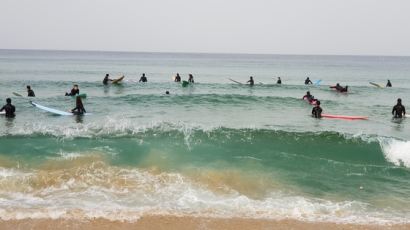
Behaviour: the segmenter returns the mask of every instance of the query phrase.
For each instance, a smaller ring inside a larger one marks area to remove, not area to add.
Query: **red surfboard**
[[[335,119],[354,120],[366,120],[369,118],[366,116],[355,116],[339,115],[326,114],[322,114],[320,115],[324,118]]]

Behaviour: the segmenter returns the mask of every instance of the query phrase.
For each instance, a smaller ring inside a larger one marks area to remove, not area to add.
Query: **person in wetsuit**
[[[320,101],[317,100],[316,103],[315,107],[312,110],[312,117],[316,118],[320,118],[323,116],[321,115],[323,110],[322,109],[320,106]]]
[[[7,104],[3,106],[0,110],[0,112],[5,111],[5,117],[10,118],[14,118],[15,116],[15,106],[11,104],[11,99],[9,98],[7,98],[6,101]]]
[[[392,87],[392,85],[390,81],[391,80],[388,80],[386,86],[387,87]]]
[[[188,82],[190,83],[194,83],[194,79],[192,74],[189,74],[189,77]]]
[[[79,88],[77,84],[75,84],[71,90],[70,93],[66,93],[65,96],[72,96],[79,95],[80,93]]]
[[[109,78],[109,74],[106,74],[103,80],[103,84],[106,85],[107,85],[109,81],[113,81],[113,80]]]
[[[139,81],[140,82],[147,82],[147,76],[146,78],[145,73],[143,73]]]
[[[277,84],[282,84],[281,78],[279,77],[278,76]]]
[[[250,76],[250,80],[247,81],[247,84],[248,82],[250,86],[253,86],[254,85],[254,81],[252,76]]]
[[[392,113],[395,119],[396,118],[401,118],[406,115],[405,107],[402,105],[402,101],[400,98],[397,100],[397,104],[393,107],[392,112]]]
[[[316,100],[313,95],[310,94],[310,91],[308,91],[307,90],[306,95],[304,95],[302,99],[305,100],[306,100],[310,103],[313,103],[315,100],[316,102]]]
[[[343,87],[338,83],[337,82],[336,86],[330,86],[330,88],[337,90],[339,92],[347,92],[348,90],[348,86],[344,87]]]
[[[177,73],[174,80],[176,82],[181,82],[181,78],[179,74],[180,73]]]
[[[313,84],[313,83],[308,76],[305,80],[305,85]]]
[[[76,115],[82,115],[87,112],[86,111],[83,105],[82,101],[80,97],[76,97],[76,107],[70,111],[72,112],[72,113]]]
[[[27,89],[28,97],[35,97],[35,93],[34,92],[31,88],[31,86],[27,85],[26,87]]]

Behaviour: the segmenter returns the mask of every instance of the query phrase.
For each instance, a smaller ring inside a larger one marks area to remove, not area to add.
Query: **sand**
[[[81,220],[65,219],[29,219],[6,221],[0,219],[0,229],[5,230],[44,230],[53,229],[64,230],[68,229],[91,230],[121,230],[125,229],[129,230],[138,229],[163,230],[169,230],[208,229],[222,230],[239,229],[266,229],[285,230],[292,229],[315,230],[322,230],[328,229],[335,230],[362,229],[360,230],[369,229],[374,230],[395,229],[399,230],[410,229],[410,225],[365,225],[343,224],[315,222],[306,222],[294,220],[270,220],[250,219],[234,218],[230,219],[216,218],[184,217],[168,216],[144,216],[136,222],[130,222],[112,221],[104,219]]]

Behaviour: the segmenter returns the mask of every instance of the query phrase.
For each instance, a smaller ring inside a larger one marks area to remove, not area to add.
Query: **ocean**
[[[405,105],[410,105],[410,57],[219,54],[149,53],[64,51],[0,50],[0,99],[4,104],[7,97],[11,97],[16,108],[16,116],[13,120],[0,117],[0,219],[5,220],[52,218],[100,218],[123,221],[134,221],[145,215],[167,215],[224,218],[291,219],[304,221],[364,224],[410,224],[410,124],[408,120],[392,120],[391,109],[399,96]],[[75,107],[75,100],[63,95],[78,83],[81,93],[88,93],[83,103],[90,116],[57,116],[33,107],[25,97],[16,97],[13,92],[25,95],[25,86],[30,84],[36,95],[32,100],[42,105],[66,111]],[[301,99],[308,90],[321,101],[324,112],[332,114],[369,116],[368,120],[313,119],[310,115],[312,107]],[[113,77],[126,75],[122,84],[104,86],[101,81],[107,72]],[[196,83],[185,88],[171,80],[177,72],[185,81],[192,72]],[[337,83],[349,86],[349,94],[339,94],[328,87]],[[308,76],[313,80],[323,80],[319,86],[304,86],[304,79]],[[250,76],[254,77],[255,85],[251,87],[234,83],[229,78],[245,83]],[[368,82],[385,85],[388,79],[392,80],[393,88],[377,88]],[[146,74],[149,83],[137,83],[142,73]],[[282,85],[275,85],[278,75],[282,78]]]

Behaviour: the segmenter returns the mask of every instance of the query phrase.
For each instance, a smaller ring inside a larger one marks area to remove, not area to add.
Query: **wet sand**
[[[129,230],[138,229],[163,230],[169,230],[208,229],[222,230],[251,229],[266,229],[285,230],[292,229],[315,230],[325,230],[329,229],[336,230],[363,229],[376,230],[388,229],[401,230],[410,229],[410,225],[365,225],[343,224],[316,222],[306,222],[294,220],[272,220],[250,219],[234,218],[230,219],[216,218],[185,217],[167,216],[145,216],[135,222],[130,222],[112,221],[105,219],[77,220],[69,219],[28,219],[8,221],[0,220],[0,229],[5,230],[29,230],[48,230],[53,229],[64,230],[68,229],[93,230],[121,230],[125,229]]]

